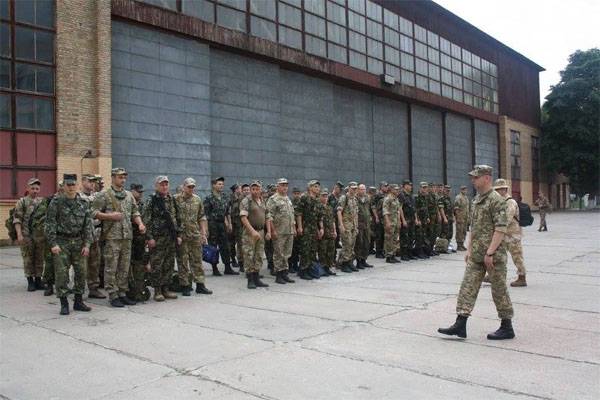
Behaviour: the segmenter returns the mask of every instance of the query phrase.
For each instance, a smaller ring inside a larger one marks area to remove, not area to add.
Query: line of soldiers
[[[111,170],[111,185],[103,190],[101,176],[83,175],[81,192],[77,192],[77,175],[65,174],[58,193],[45,199],[38,197],[41,182],[33,177],[28,183],[28,194],[17,203],[14,222],[22,252],[29,290],[45,289],[45,296],[55,293],[61,302],[61,314],[69,314],[68,293],[75,294],[74,310],[90,311],[82,298],[87,282],[90,298],[107,298],[100,288],[104,287],[112,307],[123,307],[148,298],[147,282],[154,288],[154,301],[178,298],[171,288],[176,262],[179,285],[183,296],[190,296],[193,282],[198,294],[213,294],[206,286],[202,261],[202,246],[207,244],[218,250],[227,275],[237,275],[245,271],[249,289],[269,286],[261,280],[260,271],[264,257],[277,284],[295,283],[288,274],[295,271],[300,279],[309,280],[337,274],[337,269],[349,274],[373,266],[366,261],[371,253],[392,263],[426,258],[440,254],[434,246],[439,237],[447,240],[440,251],[446,251],[453,232],[453,220],[456,220],[458,250],[464,250],[464,238],[468,224],[469,204],[465,186],[453,202],[449,196],[450,187],[421,182],[419,193],[413,197],[411,181],[404,181],[402,187],[381,181],[379,191],[356,182],[336,183],[331,193],[316,180],[309,181],[305,193],[294,187],[291,200],[288,196],[288,181],[284,178],[264,188],[261,181],[231,186],[231,197],[224,193],[225,178],[219,177],[211,180],[211,193],[203,200],[195,193],[196,181],[188,177],[172,196],[168,176],[156,176],[154,192],[147,201],[143,200],[144,187],[139,184],[130,184],[130,191],[124,189],[128,173],[122,167]],[[73,289],[68,288],[68,272],[72,265],[75,276]],[[212,262],[213,276],[221,276],[217,262]]]

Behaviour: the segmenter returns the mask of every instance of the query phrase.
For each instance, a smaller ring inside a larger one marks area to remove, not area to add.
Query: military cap
[[[329,194],[329,192],[327,188],[323,188],[325,189],[321,190],[320,195],[323,196],[328,196]]]
[[[467,189],[467,186],[463,185],[461,185],[460,188],[461,190],[466,189]]]
[[[68,185],[71,184],[75,184],[77,181],[77,174],[63,174],[63,180],[64,184]]]
[[[505,179],[499,178],[494,181],[493,187],[495,190],[500,189],[508,189],[509,187],[508,183]]]
[[[410,180],[406,179],[404,181],[403,179],[402,185],[412,185],[412,182]]]
[[[230,190],[233,192],[239,187],[241,186],[237,183],[233,184],[231,187],[230,185]]]
[[[168,176],[157,176],[155,180],[155,184],[158,184],[164,182],[169,182],[169,180]]]
[[[279,178],[277,181],[278,186],[280,184],[287,184],[289,183],[287,179],[285,178]]]
[[[379,185],[380,187],[384,187],[389,186],[388,182],[384,181],[381,181]]]
[[[98,181],[102,181],[103,179],[103,177],[99,174],[95,174],[94,176],[94,180]]]
[[[261,187],[262,185],[260,181],[253,181],[250,185],[250,187],[255,186]]]
[[[41,185],[41,181],[37,178],[35,177],[31,177],[27,182],[28,185],[32,185],[36,184]]]
[[[451,189],[451,185],[444,185],[444,188],[449,189]]]
[[[119,168],[113,168],[111,171],[111,176],[124,175],[128,175],[127,171],[123,168],[117,167]]]
[[[82,181],[88,181],[92,182],[96,180],[95,175],[91,174],[83,174],[82,177]]]
[[[421,183],[420,181],[420,187],[424,188],[429,186],[429,183],[427,182],[422,181]]]
[[[399,189],[399,185],[395,184],[391,184],[389,185],[391,189],[397,190]]]
[[[246,187],[247,187],[251,186],[247,183],[245,183],[241,185],[241,187],[242,189]]]
[[[311,180],[308,182],[308,186],[320,185],[320,182],[317,180]]]
[[[341,189],[345,188],[344,187],[343,183],[341,181],[337,181],[335,184],[335,186],[339,187]]]
[[[225,181],[225,178],[223,177],[216,177],[218,178],[214,178],[211,180],[211,184],[215,184],[220,181]]]
[[[302,192],[299,188],[295,187],[292,189],[293,194],[294,193],[300,193]]]
[[[269,184],[266,186],[267,190],[271,190],[275,189],[275,185],[271,184]]]
[[[348,187],[353,188],[357,188],[358,184],[358,183],[354,181],[351,181],[348,183]]]
[[[196,182],[194,178],[188,177],[183,182],[183,186],[196,186]]]
[[[486,175],[492,175],[493,168],[491,166],[487,165],[476,165],[472,168],[474,169],[468,173],[468,175],[476,177],[480,177]]]
[[[135,183],[131,183],[133,184],[130,184],[130,190],[142,193],[143,191],[144,193],[144,189],[142,184]]]
[[[377,191],[376,187],[372,186],[371,185],[368,189],[368,192],[375,192]]]

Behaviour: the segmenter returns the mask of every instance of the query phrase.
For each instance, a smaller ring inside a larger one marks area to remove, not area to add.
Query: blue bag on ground
[[[202,257],[203,261],[204,261],[211,264],[218,264],[219,256],[219,250],[215,247],[207,244],[202,246]]]

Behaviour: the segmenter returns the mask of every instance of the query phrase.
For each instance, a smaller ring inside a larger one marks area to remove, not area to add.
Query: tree
[[[541,160],[545,169],[550,174],[561,173],[569,177],[571,190],[580,197],[587,193],[594,195],[598,194],[600,183],[600,49],[595,48],[585,51],[578,50],[569,57],[569,63],[561,73],[561,81],[552,88],[542,108]]]

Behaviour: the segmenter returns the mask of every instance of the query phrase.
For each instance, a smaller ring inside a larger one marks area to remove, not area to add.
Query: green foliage
[[[600,49],[594,48],[586,51],[577,51],[569,57],[569,63],[561,75],[561,81],[553,87],[542,108],[542,123],[541,156],[544,167],[550,174],[561,173],[569,177],[572,191],[579,196],[589,193],[595,195],[599,193],[600,177]]]

